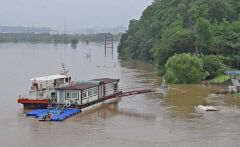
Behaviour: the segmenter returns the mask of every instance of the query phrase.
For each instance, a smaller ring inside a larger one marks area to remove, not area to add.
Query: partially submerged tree
[[[164,76],[166,80],[170,83],[177,84],[181,83],[184,84],[194,84],[199,83],[203,80],[205,79],[208,74],[208,73],[203,70],[203,61],[199,58],[195,56],[193,56],[188,53],[189,54],[183,53],[185,54],[177,54],[171,57],[170,57],[165,66],[166,68],[166,73]]]

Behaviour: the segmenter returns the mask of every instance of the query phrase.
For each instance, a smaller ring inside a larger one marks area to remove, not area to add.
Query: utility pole
[[[106,32],[104,42],[105,55],[106,57],[106,54],[107,48],[111,48],[112,50],[112,54],[113,56],[113,51],[114,47],[113,42],[114,41],[113,36],[112,34],[107,34]]]

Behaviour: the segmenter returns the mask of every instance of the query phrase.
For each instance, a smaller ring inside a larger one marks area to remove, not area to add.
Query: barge
[[[49,76],[30,79],[32,82],[31,90],[29,92],[29,97],[23,97],[19,96],[18,103],[23,104],[24,109],[45,109],[49,107],[52,108],[62,107],[67,108],[74,108],[83,109],[87,107],[104,101],[121,93],[118,89],[118,85],[119,79],[113,79],[107,78],[95,79],[87,81],[80,81],[72,82],[70,76],[60,75],[53,75]]]
[[[121,99],[118,96],[122,94],[122,92],[118,90],[118,85],[119,79],[102,78],[100,79],[95,79],[87,81],[80,81],[72,82],[71,84],[67,85],[63,85],[56,88],[55,89],[55,97],[51,97],[51,99],[49,103],[48,104],[48,109],[36,110],[32,112],[27,113],[26,115],[29,116],[34,116],[38,118],[42,121],[63,121],[63,120],[76,114],[81,112],[91,110],[95,108],[99,107],[104,104],[107,104],[116,102]]]
[[[27,113],[26,116],[34,116],[40,120],[45,121],[61,121],[81,112],[87,111],[99,107],[104,104],[114,103],[119,101],[123,96],[127,96],[155,92],[152,90],[137,90],[125,92],[120,91],[118,85],[119,79],[106,78],[102,78],[94,79],[86,81],[71,81],[71,77],[67,75],[67,72],[63,65],[63,71],[61,74],[35,78],[30,79],[32,82],[31,90],[29,92],[29,96],[25,97],[19,96],[18,103],[23,104],[24,109],[37,109],[37,110]]]

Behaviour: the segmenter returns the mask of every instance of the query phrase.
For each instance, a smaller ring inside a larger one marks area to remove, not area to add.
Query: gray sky
[[[122,25],[126,27],[130,19],[139,19],[143,10],[149,5],[151,4],[152,0],[0,0],[0,25],[21,26],[49,27],[55,29],[62,30],[65,23],[68,30],[69,29],[73,29],[95,27],[113,27]]]

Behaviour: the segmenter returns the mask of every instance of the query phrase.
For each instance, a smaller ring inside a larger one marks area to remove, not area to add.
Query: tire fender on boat
[[[67,106],[65,107],[70,107],[71,105],[70,101],[69,103],[68,101],[65,105]]]

